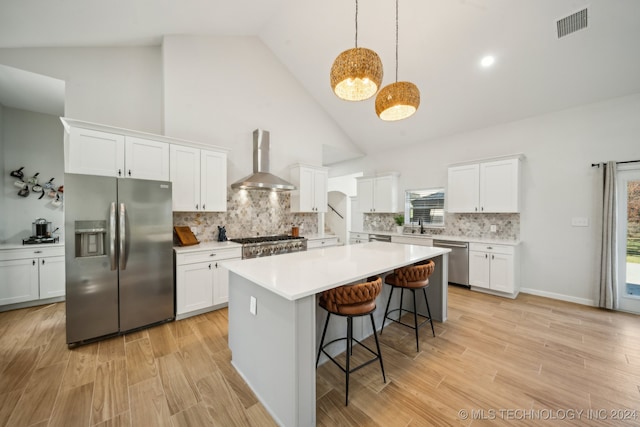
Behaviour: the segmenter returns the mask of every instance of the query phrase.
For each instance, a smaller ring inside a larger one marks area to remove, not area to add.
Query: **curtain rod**
[[[624,161],[616,162],[616,164],[623,164],[640,162],[640,160],[632,160],[630,161]],[[590,167],[597,167],[599,168],[600,166],[606,164],[604,163],[595,163],[590,165],[592,166]]]

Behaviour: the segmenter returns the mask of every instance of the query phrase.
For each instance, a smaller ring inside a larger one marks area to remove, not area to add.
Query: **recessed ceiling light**
[[[480,63],[481,63],[481,66],[487,68],[493,65],[495,61],[495,57],[491,56],[492,55],[488,55],[484,57],[483,57]]]

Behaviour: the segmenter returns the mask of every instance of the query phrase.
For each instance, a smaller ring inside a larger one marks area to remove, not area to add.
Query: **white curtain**
[[[617,250],[617,217],[616,182],[617,166],[615,161],[608,161],[603,169],[604,192],[603,203],[602,239],[601,254],[600,290],[599,303],[599,307],[616,310],[618,307],[618,286],[617,261],[618,257]]]

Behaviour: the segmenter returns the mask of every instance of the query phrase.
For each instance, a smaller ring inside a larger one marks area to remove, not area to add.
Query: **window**
[[[434,188],[432,189],[410,190],[405,190],[405,223],[410,224],[415,224],[422,223],[423,225],[440,226],[444,226],[444,188]]]

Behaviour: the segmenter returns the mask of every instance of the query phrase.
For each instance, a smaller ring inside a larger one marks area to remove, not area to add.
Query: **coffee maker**
[[[51,222],[43,218],[37,218],[32,224],[32,236],[26,239],[23,239],[23,244],[57,243],[59,240],[59,236],[52,236],[52,233],[58,229],[51,231]]]

